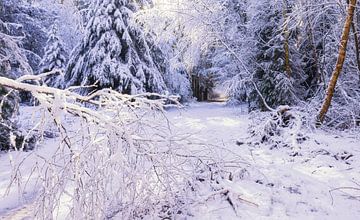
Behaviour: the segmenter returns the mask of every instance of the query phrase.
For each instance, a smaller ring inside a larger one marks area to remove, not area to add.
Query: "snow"
[[[243,145],[237,146],[235,141],[244,139],[248,136],[247,129],[250,122],[245,107],[241,108],[224,107],[222,103],[202,103],[194,105],[190,108],[180,113],[174,112],[169,113],[175,126],[196,133],[210,144],[223,146],[241,156],[250,164],[248,178],[235,182],[228,182],[230,188],[242,195],[247,195],[250,201],[257,203],[257,208],[252,204],[242,203],[238,210],[237,216],[227,202],[222,200],[214,201],[200,208],[193,218],[198,219],[236,219],[240,217],[247,219],[335,219],[339,218],[356,219],[360,216],[359,202],[360,190],[360,168],[356,158],[360,150],[357,139],[347,134],[330,134],[320,130],[313,133],[305,133],[311,138],[300,145],[303,156],[295,157],[289,156],[288,149],[276,149],[272,150],[262,147],[254,147]],[[333,155],[347,151],[354,155],[348,161],[336,160]],[[322,150],[329,151],[329,155],[322,155]],[[344,189],[330,191],[343,186]],[[345,187],[353,187],[354,189],[345,189]]]
[[[200,189],[199,194],[205,199],[196,203],[191,210],[188,219],[330,219],[357,219],[360,215],[360,162],[358,158],[360,154],[359,141],[356,136],[349,133],[340,133],[335,134],[321,130],[310,131],[302,129],[308,139],[299,144],[301,156],[289,156],[290,149],[286,148],[271,149],[264,144],[256,145],[245,143],[238,145],[237,141],[249,140],[248,128],[251,122],[245,106],[228,107],[221,103],[193,103],[181,110],[171,109],[166,112],[173,133],[189,133],[192,141],[205,142],[214,148],[212,156],[228,160],[235,158],[242,158],[238,162],[244,164],[241,172],[233,172],[239,177],[232,180],[222,180],[219,184],[224,192],[235,202],[232,207],[226,199],[220,192],[211,192],[205,187]],[[36,161],[37,155],[41,155],[46,158],[54,152],[53,147],[57,139],[45,139],[44,145],[32,152],[13,152],[8,154],[4,153],[0,155],[0,216],[4,219],[20,219],[31,216],[32,204],[36,195],[36,184],[31,178],[26,189],[21,192],[22,196],[19,200],[17,187],[12,187],[9,194],[6,194],[12,169],[9,160],[10,155],[16,161],[28,156],[35,159],[28,159],[21,172],[24,177],[31,175],[31,167]],[[20,120],[24,123],[35,117],[36,107],[21,107]]]

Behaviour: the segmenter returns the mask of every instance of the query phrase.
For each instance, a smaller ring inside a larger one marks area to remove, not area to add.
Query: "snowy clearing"
[[[301,151],[301,156],[290,156],[287,148],[271,149],[267,146],[261,145],[255,147],[237,143],[240,140],[245,140],[248,136],[248,128],[250,120],[245,107],[227,107],[222,103],[195,103],[181,110],[171,109],[166,113],[171,126],[172,132],[193,134],[192,140],[206,142],[214,148],[212,157],[221,157],[225,160],[231,160],[233,155],[238,155],[244,165],[241,172],[235,172],[238,177],[231,180],[225,180],[221,183],[232,196],[239,197],[236,203],[231,204],[227,198],[219,193],[213,193],[205,188],[200,190],[201,198],[207,198],[194,205],[185,218],[190,219],[340,219],[357,219],[360,215],[360,166],[358,158],[360,154],[358,140],[350,135],[343,134],[333,135],[320,130],[313,133],[305,133],[309,138],[300,145]],[[34,152],[16,152],[0,155],[0,191],[1,195],[0,206],[0,215],[2,219],[18,219],[31,218],[33,208],[32,204],[36,195],[36,183],[30,180],[25,190],[20,192],[23,196],[19,198],[19,191],[15,187],[11,188],[10,193],[6,195],[12,168],[9,162],[9,156],[19,159],[27,156],[34,158],[29,160],[24,164],[22,174],[24,179],[31,174],[31,163],[36,163],[40,156],[47,157],[53,153],[51,147],[56,140],[56,139],[46,139],[43,145]],[[37,107],[22,107],[22,113],[29,113]],[[22,114],[20,120],[29,121],[31,114]],[[59,215],[57,219],[63,219],[65,215]]]

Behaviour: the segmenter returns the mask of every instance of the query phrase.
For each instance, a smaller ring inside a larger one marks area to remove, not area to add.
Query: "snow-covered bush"
[[[308,138],[300,131],[303,125],[303,118],[301,117],[301,113],[291,109],[289,106],[279,106],[276,110],[269,113],[257,114],[259,113],[253,113],[251,126],[249,128],[249,132],[253,139],[250,143],[254,145],[266,144],[270,149],[283,148],[288,148],[292,150],[293,156],[300,154],[299,149],[299,144],[306,140]]]

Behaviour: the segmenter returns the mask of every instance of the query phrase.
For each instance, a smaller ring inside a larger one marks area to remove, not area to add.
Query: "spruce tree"
[[[290,74],[287,69],[286,64],[286,58],[285,37],[284,14],[289,12],[285,11],[282,2],[261,1],[256,3],[255,13],[250,24],[253,28],[253,37],[254,45],[253,49],[254,61],[253,67],[254,73],[254,79],[255,83],[264,97],[267,104],[273,107],[280,105],[290,105],[295,103],[297,99],[297,90],[295,87],[295,78],[301,74],[296,73],[299,69],[295,57],[296,53],[293,48],[293,37],[290,32],[288,41],[290,53]],[[264,109],[263,101],[256,90],[252,90],[250,99],[253,101],[251,107]]]
[[[140,25],[132,19],[134,12],[138,11],[138,6],[135,2],[128,0],[100,0],[90,8],[91,17],[87,24],[85,37],[72,54],[65,74],[66,86],[83,86],[96,85],[96,88],[90,88],[80,90],[85,93],[95,89],[106,88],[112,88],[120,92],[131,94],[146,92],[153,92],[162,93],[166,88],[163,78],[161,73],[154,63],[148,43]]]
[[[40,63],[40,72],[42,73],[49,72],[55,70],[59,70],[61,74],[65,70],[66,64],[65,52],[62,41],[58,38],[58,28],[56,24],[51,26],[47,43],[46,44],[44,55]],[[50,86],[56,87],[60,87],[63,83],[63,79],[62,75],[53,74],[45,79],[45,83]]]

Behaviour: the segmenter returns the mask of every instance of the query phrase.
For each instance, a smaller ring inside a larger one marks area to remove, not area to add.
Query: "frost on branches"
[[[135,94],[145,92],[151,92],[162,93],[166,88],[162,74],[154,63],[146,37],[141,28],[132,18],[135,11],[138,10],[138,5],[129,0],[102,0],[91,6],[91,17],[86,27],[85,37],[75,50],[71,56],[65,76],[66,86],[87,86],[96,85],[97,89],[102,88],[112,88],[122,93]],[[94,87],[82,89],[83,94],[95,89]]]
[[[271,112],[263,113],[255,112],[251,115],[252,119],[252,123],[250,124],[249,131],[251,135],[249,139],[248,144],[254,146],[265,146],[270,148],[270,150],[282,148],[288,148],[290,156],[295,156],[300,155],[300,149],[299,145],[309,138],[301,131],[303,121],[304,114],[293,109],[288,106],[280,106],[276,109]]]
[[[58,36],[58,28],[56,24],[55,24],[51,26],[51,28],[46,46],[44,50],[45,52],[44,56],[41,61],[40,65],[41,69],[40,72],[43,73],[52,71],[55,69],[59,70],[61,73],[65,69],[66,63],[65,51],[62,43]],[[51,75],[45,79],[45,83],[50,86],[57,87],[61,87],[63,83],[62,75],[54,74]]]
[[[227,194],[228,190],[221,184],[232,178],[232,174],[226,171],[226,163],[208,156],[213,149],[193,138],[189,139],[189,134],[181,134],[172,131],[164,115],[165,103],[174,103],[180,107],[176,97],[152,94],[130,95],[122,94],[110,89],[103,89],[86,96],[67,90],[27,84],[0,76],[0,85],[17,90],[31,92],[39,102],[37,113],[40,117],[33,130],[44,130],[44,125],[55,127],[60,133],[54,144],[52,154],[44,157],[35,153],[32,155],[38,159],[33,168],[37,184],[38,194],[33,214],[36,219],[51,219],[55,217],[63,219],[102,219],[109,218],[122,219],[165,218],[188,217],[192,208],[217,195]],[[20,167],[24,164],[20,159],[14,157],[12,183],[20,185],[20,192],[29,180],[23,179]],[[151,100],[147,97],[157,95],[157,100]],[[240,165],[234,162],[237,171]],[[21,79],[31,79],[30,75]],[[67,126],[70,120],[73,126]],[[203,188],[210,188],[210,193]],[[31,78],[38,79],[39,75]],[[239,157],[236,161],[242,161]]]
[[[154,62],[157,67],[163,73],[164,77],[164,81],[168,90],[170,94],[178,95],[181,102],[186,102],[191,100],[192,96],[192,92],[190,79],[190,75],[187,70],[185,65],[180,58],[175,56],[177,52],[178,42],[174,39],[165,40],[165,42],[157,37],[154,30],[154,32],[150,31],[147,35],[148,35],[147,41],[149,45],[152,45],[151,50]],[[141,19],[146,19],[146,16],[143,18],[140,15],[140,19]]]

